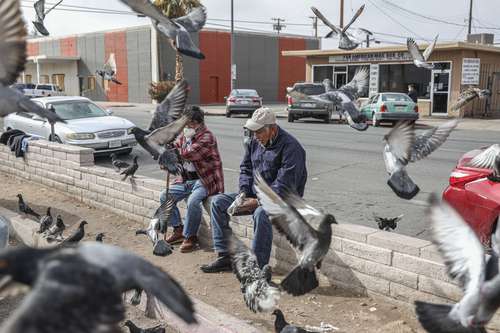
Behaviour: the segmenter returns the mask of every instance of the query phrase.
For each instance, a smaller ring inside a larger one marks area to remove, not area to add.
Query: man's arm
[[[240,165],[239,190],[240,194],[242,191],[248,195],[254,192],[252,190],[253,182],[253,169],[251,159],[251,145],[249,145],[247,150],[245,148],[245,154],[243,159]]]
[[[282,164],[278,171],[276,179],[271,185],[271,187],[278,195],[283,196],[288,190],[296,191],[297,185],[302,177],[304,176],[305,168],[305,152],[301,146],[297,144],[291,145],[290,144],[285,146],[282,155]]]

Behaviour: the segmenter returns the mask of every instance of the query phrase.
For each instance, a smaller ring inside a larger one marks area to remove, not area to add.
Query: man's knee
[[[255,222],[255,223],[259,224],[264,223],[269,223],[269,219],[267,214],[264,209],[260,206],[254,211],[253,216],[253,218]]]
[[[218,194],[218,195],[213,196],[211,200],[211,209],[221,210],[222,208],[222,211],[227,204],[227,200],[226,195],[222,194]]]

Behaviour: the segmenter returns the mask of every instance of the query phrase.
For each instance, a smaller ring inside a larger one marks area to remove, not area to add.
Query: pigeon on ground
[[[0,251],[8,246],[9,238],[9,224],[7,220],[2,216],[0,216]]]
[[[189,115],[186,109],[185,104],[187,99],[188,87],[187,81],[183,80],[176,84],[166,97],[164,101],[157,108],[154,113],[150,126],[152,132],[148,132],[136,127],[132,128],[132,133],[139,144],[157,160],[166,145],[173,141],[183,129],[189,120]]]
[[[357,29],[351,28],[350,30],[355,33],[351,33],[348,31],[351,26],[363,12],[365,5],[362,5],[355,14],[350,21],[346,26],[342,28],[338,27],[333,24],[315,7],[311,7],[311,9],[316,16],[327,26],[332,29],[324,38],[330,38],[334,35],[339,35],[339,49],[348,50],[352,50],[357,48],[360,44],[366,40],[366,35],[371,36],[374,34],[366,29],[358,28]]]
[[[62,240],[63,238],[63,233],[66,227],[62,219],[61,215],[58,215],[56,219],[56,223],[49,230],[46,238],[48,242],[51,242],[57,240]]]
[[[24,201],[22,196],[21,194],[17,194],[18,200],[18,205],[19,211],[25,214],[26,215],[30,215],[34,217],[39,221],[41,216],[30,208]]]
[[[275,308],[280,297],[280,290],[278,285],[274,284],[271,280],[272,276],[271,267],[267,264],[260,270],[255,254],[238,238],[233,234],[230,239],[230,251],[233,271],[240,283],[240,288],[246,304],[248,308],[254,312],[266,312]]]
[[[49,10],[45,11],[45,0],[39,0],[34,3],[34,7],[36,15],[36,20],[32,22],[38,32],[44,36],[48,36],[50,34],[49,33],[44,24],[44,21],[47,14],[60,4],[64,0],[61,0],[52,6]]]
[[[120,0],[137,13],[147,16],[152,20],[157,29],[171,40],[172,40],[178,52],[185,55],[199,59],[204,59],[205,57],[199,49],[193,42],[189,33],[194,33],[202,29],[206,22],[207,16],[205,7],[201,6],[194,8],[186,15],[178,18],[172,19],[165,16],[158,7],[157,7],[148,0]]]
[[[296,91],[292,88],[288,89],[288,93],[292,98],[299,99],[310,99],[324,102],[333,102],[339,109],[351,127],[359,131],[363,131],[368,128],[366,116],[363,115],[355,103],[356,99],[367,89],[368,85],[369,73],[367,68],[362,68],[356,72],[352,80],[347,84],[338,89],[330,89],[323,94],[310,96]]]
[[[96,75],[97,75],[101,76],[104,80],[113,82],[119,85],[123,84],[116,79],[117,73],[117,67],[114,53],[110,53],[109,57],[106,63],[104,64],[103,69],[97,70],[96,71]]]
[[[481,99],[492,96],[491,95],[491,91],[487,89],[483,89],[470,87],[459,94],[458,100],[451,106],[452,111],[453,110],[457,110],[466,105],[472,101],[477,98]]]
[[[476,168],[493,169],[495,164],[495,160],[500,154],[500,144],[493,144],[470,160],[467,164],[467,166]]]
[[[138,156],[134,156],[133,160],[133,164],[128,167],[121,172],[120,175],[124,175],[122,179],[122,181],[124,181],[128,178],[126,177],[135,178],[135,173],[138,169],[139,166],[137,162]]]
[[[111,158],[111,162],[116,172],[120,172],[122,168],[123,169],[127,168],[131,165],[130,164],[119,159],[118,159],[116,154],[114,153],[113,152],[110,156]]]
[[[302,328],[289,324],[285,319],[284,315],[281,310],[277,309],[275,309],[272,314],[272,315],[276,316],[275,322],[274,325],[275,329],[275,333],[310,333],[310,332]]]
[[[104,239],[105,235],[104,233],[98,233],[96,236],[95,240],[97,241],[95,242],[100,242],[102,243],[103,241],[103,237]]]
[[[258,172],[255,177],[255,188],[260,204],[269,216],[271,222],[281,234],[285,235],[288,240],[295,249],[297,254],[298,264],[287,275],[281,283],[281,287],[287,292],[295,296],[302,295],[314,289],[319,285],[314,267],[320,269],[322,261],[329,250],[332,236],[332,230],[331,225],[337,223],[333,215],[322,213],[306,203],[303,199],[292,193],[288,193],[282,200],[266,183]],[[320,222],[317,230],[313,229],[307,220],[313,218],[317,218]]]
[[[150,328],[145,329],[137,327],[132,321],[128,320],[127,320],[124,325],[128,328],[130,333],[164,333],[166,332],[165,328],[164,328],[160,325]]]
[[[395,230],[397,227],[397,223],[404,217],[404,213],[396,217],[392,218],[388,218],[380,217],[374,214],[373,213],[374,218],[377,223],[379,229],[381,230],[390,231],[390,229]]]
[[[425,68],[430,70],[434,68],[433,64],[427,62],[434,49],[439,35],[436,35],[434,41],[430,44],[429,44],[423,53],[419,49],[419,48],[414,39],[410,38],[407,39],[407,47],[414,64],[420,68]]]
[[[390,176],[387,182],[396,195],[404,199],[410,200],[419,192],[419,188],[408,175],[406,168],[409,162],[415,162],[428,156],[445,142],[451,132],[458,125],[458,120],[454,119],[443,124],[425,131],[423,133],[416,136],[415,133],[414,123],[399,121],[384,138],[385,144],[383,154],[385,164],[387,172]]]
[[[419,301],[415,301],[417,317],[423,327],[429,332],[455,333],[486,332],[484,327],[491,319],[500,305],[498,301],[500,297],[500,277],[498,273],[498,263],[500,252],[500,228],[497,227],[491,238],[492,250],[491,256],[486,255],[484,247],[473,230],[454,209],[445,202],[440,202],[435,194],[430,196],[430,205],[427,212],[431,223],[432,239],[438,250],[443,258],[450,277],[459,281],[464,293],[462,298],[457,304],[435,304]]]
[[[34,113],[43,118],[47,118],[50,123],[58,121],[65,122],[54,112],[46,109],[31,101],[29,97],[25,96],[17,90],[9,88],[17,79],[24,70],[27,60],[26,47],[26,30],[20,9],[20,2],[17,0],[2,0],[0,3],[0,99],[0,117],[4,117],[8,114],[21,111]]]
[[[84,226],[88,224],[85,220],[83,221],[81,221],[78,227],[71,236],[67,237],[62,243],[62,244],[66,245],[79,242],[84,238],[85,234]]]
[[[50,226],[51,227],[53,222],[53,218],[51,214],[51,207],[48,207],[47,210],[46,215],[42,216],[40,219],[40,226],[38,232],[39,233],[41,234],[44,233],[49,230]]]

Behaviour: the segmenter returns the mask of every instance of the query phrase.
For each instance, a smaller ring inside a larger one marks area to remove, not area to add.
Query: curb
[[[154,298],[147,297],[146,293],[142,293],[141,302],[137,307],[145,313],[146,317],[157,319],[165,322],[169,327],[181,333],[262,333],[262,331],[237,318],[191,296],[196,311],[195,315],[198,321],[198,325],[188,325],[162,304]],[[39,224],[33,220],[24,217],[17,213],[0,206],[0,213],[8,222],[11,235],[24,244],[31,247],[49,247],[54,245],[48,242],[36,232],[39,228]],[[124,301],[130,304],[130,300],[134,293],[132,290],[124,294]]]

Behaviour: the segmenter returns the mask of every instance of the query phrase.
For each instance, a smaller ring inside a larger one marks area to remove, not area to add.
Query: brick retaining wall
[[[406,303],[412,304],[414,300],[422,300],[448,303],[460,299],[462,293],[457,284],[448,277],[440,256],[435,247],[428,241],[354,224],[341,224],[333,226],[333,238],[331,248],[322,266],[322,280],[327,281],[333,285],[360,293],[380,295]],[[72,197],[94,207],[108,210],[131,219],[148,223],[151,212],[159,205],[159,193],[165,188],[165,181],[138,176],[133,187],[129,180],[121,182],[121,176],[112,169],[95,166],[91,149],[82,148],[54,143],[40,140],[31,142],[24,159],[15,157],[6,146],[0,145],[0,171],[5,173],[59,190]],[[296,263],[295,255],[285,238],[275,233],[271,264],[279,271],[287,271]],[[231,223],[234,233],[249,243],[254,233],[250,217],[235,217]],[[208,215],[204,214],[199,237],[205,245],[210,246],[211,240]],[[496,316],[491,328],[500,328],[500,317]]]

